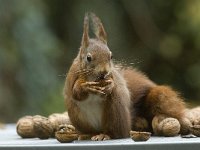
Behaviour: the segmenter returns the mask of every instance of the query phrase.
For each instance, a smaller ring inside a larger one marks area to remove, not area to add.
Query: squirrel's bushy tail
[[[182,118],[185,108],[185,104],[179,94],[171,88],[167,86],[154,86],[149,92],[146,98],[146,104],[148,109],[150,109],[150,111],[153,116],[161,114],[167,115],[174,118],[178,119]]]

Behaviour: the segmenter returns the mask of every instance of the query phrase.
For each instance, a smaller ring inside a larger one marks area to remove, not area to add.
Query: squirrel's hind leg
[[[149,124],[147,120],[143,117],[136,116],[132,118],[132,124],[131,129],[135,131],[149,131]]]

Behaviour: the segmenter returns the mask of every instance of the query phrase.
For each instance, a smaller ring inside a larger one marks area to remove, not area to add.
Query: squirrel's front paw
[[[105,83],[106,81],[107,85],[103,87],[106,88],[102,91],[107,95],[111,94],[111,93],[113,89],[114,85],[114,84],[113,80],[106,80]]]
[[[81,85],[83,89],[84,89],[88,92],[90,92],[94,94],[99,94],[97,95],[105,96],[111,93],[114,86],[114,84],[112,80],[104,80],[106,81],[94,82],[86,82],[81,84],[83,85]]]
[[[105,95],[104,91],[105,87],[101,87],[99,82],[84,82],[86,83],[82,83],[82,85],[81,85],[84,90],[88,92],[90,92],[94,94]]]
[[[96,141],[100,141],[107,140],[111,139],[110,136],[109,136],[105,134],[98,134],[100,135],[96,135],[91,138],[91,140]]]

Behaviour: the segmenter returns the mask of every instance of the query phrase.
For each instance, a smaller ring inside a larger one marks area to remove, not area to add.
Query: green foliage
[[[18,118],[19,115],[26,114],[43,113],[42,108],[47,97],[52,96],[52,93],[59,96],[57,89],[61,81],[59,81],[58,72],[56,68],[56,61],[59,56],[58,48],[59,50],[59,44],[57,39],[47,25],[46,16],[43,5],[40,1],[27,1],[25,0],[23,1],[0,1],[1,9],[0,8],[1,14],[1,32],[1,42],[0,46],[1,56],[0,60],[1,60],[0,66],[1,72],[1,81],[2,83],[0,88],[2,92],[0,96],[1,100],[0,110],[3,115],[2,118],[9,121],[11,117],[12,118]]]
[[[111,50],[113,51],[114,57],[122,63],[133,65],[145,72],[151,79],[159,84],[169,84],[182,93],[186,100],[193,99],[197,104],[200,97],[200,41],[200,1],[196,0],[189,1],[185,0],[181,1],[167,0],[154,0],[150,1],[146,0],[96,0],[94,1],[88,0],[21,0],[0,0],[0,120],[9,122],[14,121],[21,116],[27,114],[40,114],[47,115],[53,112],[61,112],[65,111],[62,93],[62,89],[64,85],[65,74],[77,52],[80,45],[83,19],[85,12],[90,11],[94,12],[101,18],[106,30],[108,34],[108,43]]]

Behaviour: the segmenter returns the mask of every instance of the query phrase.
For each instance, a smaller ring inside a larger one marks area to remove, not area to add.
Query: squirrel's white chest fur
[[[103,98],[97,95],[91,94],[90,94],[86,100],[82,101],[81,101],[77,103],[83,116],[85,117],[85,121],[87,121],[92,127],[98,131],[100,131],[101,130],[102,120],[103,105],[102,101],[103,103]]]

